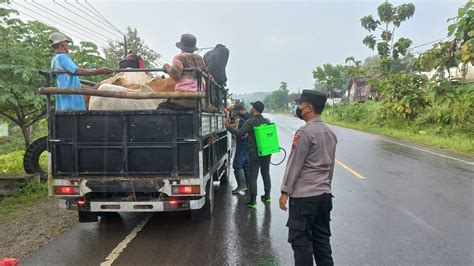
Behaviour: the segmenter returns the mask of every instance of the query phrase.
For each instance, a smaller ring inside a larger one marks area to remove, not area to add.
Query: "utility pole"
[[[124,40],[124,56],[126,57],[128,53],[128,45],[127,40],[125,35],[123,36]]]

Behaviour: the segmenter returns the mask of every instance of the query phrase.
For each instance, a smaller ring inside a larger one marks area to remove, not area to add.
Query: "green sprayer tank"
[[[266,156],[275,153],[279,152],[280,148],[276,125],[273,123],[271,124],[264,124],[254,127],[254,129],[258,151],[258,156]]]

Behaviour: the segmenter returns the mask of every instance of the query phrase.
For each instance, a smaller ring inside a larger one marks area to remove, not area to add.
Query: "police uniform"
[[[330,212],[332,208],[331,182],[333,175],[337,138],[328,126],[324,124],[319,116],[309,121],[296,132],[293,142],[281,188],[282,194],[289,194],[289,218],[287,224],[289,228],[289,235],[288,242],[292,245],[296,265],[313,265],[313,255],[317,265],[333,265],[332,254],[330,243]],[[318,105],[325,104],[327,98],[324,94],[314,91],[304,90],[301,100]]]

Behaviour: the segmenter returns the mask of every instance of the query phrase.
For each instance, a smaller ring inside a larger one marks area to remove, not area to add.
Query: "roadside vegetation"
[[[383,104],[379,102],[369,101],[364,103],[351,104],[345,103],[337,104],[333,110],[327,105],[323,116],[325,122],[331,124],[377,134],[414,142],[464,154],[470,156],[474,156],[474,138],[471,133],[456,129],[450,126],[444,126],[427,123],[422,119],[418,119],[414,121],[409,121],[400,118],[382,121],[378,115],[378,111]]]
[[[48,191],[47,182],[31,182],[27,184],[23,187],[14,193],[6,197],[2,200],[0,200],[0,220],[3,218],[11,218],[16,214],[20,212],[28,206],[30,206],[36,202],[47,197]]]
[[[396,36],[399,28],[415,15],[415,6],[409,3],[396,6],[386,1],[377,7],[377,15],[369,15],[360,19],[361,26],[370,34],[361,39],[362,43],[377,54],[362,60],[358,60],[351,56],[346,58],[345,65],[326,64],[319,66],[312,72],[315,83],[314,89],[325,91],[331,97],[341,98],[341,102],[327,107],[325,113],[326,122],[342,126],[416,142],[470,155],[474,155],[474,77],[467,77],[468,69],[474,66],[474,1],[469,1],[458,9],[457,16],[448,20],[446,37],[441,40],[413,47],[411,39]],[[417,55],[414,49],[430,44],[431,48]],[[270,95],[281,95],[284,91],[281,87]],[[292,104],[292,99],[287,92],[286,102]],[[267,102],[272,106],[272,100]],[[285,102],[281,106],[286,107]]]

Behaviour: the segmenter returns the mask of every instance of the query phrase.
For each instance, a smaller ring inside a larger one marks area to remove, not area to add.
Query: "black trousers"
[[[330,242],[330,213],[332,209],[332,195],[328,193],[320,195],[306,198],[289,198],[289,218],[287,224],[289,228],[289,234],[288,241],[292,246],[294,253],[295,265],[300,266],[313,265],[313,256],[317,266],[333,265],[332,252]]]
[[[271,189],[270,168],[271,155],[262,157],[250,155],[249,158],[249,175],[248,179],[249,183],[248,185],[250,188],[250,195],[254,197],[257,195],[257,181],[259,170],[262,176],[264,184],[264,188],[265,192],[269,194]]]

